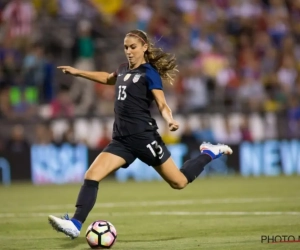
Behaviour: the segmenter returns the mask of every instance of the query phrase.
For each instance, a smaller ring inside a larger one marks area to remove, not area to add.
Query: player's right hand
[[[79,75],[80,70],[77,69],[70,66],[58,66],[57,68],[62,70],[62,72],[66,74],[70,74],[75,76]]]

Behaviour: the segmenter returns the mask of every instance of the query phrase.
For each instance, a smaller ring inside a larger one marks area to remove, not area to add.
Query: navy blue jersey
[[[149,130],[157,130],[158,128],[155,120],[151,116],[149,108],[154,99],[154,97],[151,90],[156,89],[163,89],[161,77],[155,68],[151,64],[147,63],[140,65],[138,68],[130,70],[128,63],[126,63],[121,65],[115,73],[117,80],[115,86],[115,104],[114,108],[115,116],[115,120],[113,130],[113,138],[121,136],[125,136],[140,133]]]

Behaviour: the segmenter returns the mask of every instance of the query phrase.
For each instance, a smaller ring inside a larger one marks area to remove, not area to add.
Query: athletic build
[[[149,108],[151,103],[155,101],[162,116],[167,123],[171,131],[176,131],[180,125],[173,119],[172,112],[166,103],[161,77],[171,82],[176,69],[175,58],[155,47],[149,40],[145,32],[138,30],[133,30],[126,35],[124,41],[124,49],[128,62],[120,65],[114,73],[82,71],[68,66],[62,66],[58,67],[65,73],[84,78],[104,84],[115,85],[115,120],[113,130],[113,140],[97,157],[85,174],[85,179],[77,198],[75,213],[71,219],[66,215],[62,219],[52,215],[47,218],[54,229],[72,238],[78,237],[82,226],[96,201],[99,182],[113,171],[122,167],[126,168],[137,158],[154,168],[173,189],[182,189],[198,177],[203,170],[206,164],[224,154],[231,154],[232,150],[226,145],[214,145],[207,143],[201,144],[200,149],[201,153],[198,157],[186,161],[180,169],[175,164],[168,150],[157,131],[156,121],[151,116]]]

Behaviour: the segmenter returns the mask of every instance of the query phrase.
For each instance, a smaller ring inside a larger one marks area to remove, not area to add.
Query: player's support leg
[[[48,216],[48,219],[54,230],[61,232],[72,238],[75,238],[79,236],[82,224],[86,219],[89,213],[92,209],[96,201],[97,197],[99,181],[106,177],[108,174],[126,164],[126,161],[122,158],[116,155],[110,153],[104,152],[99,155],[92,164],[86,173],[84,183],[81,188],[77,199],[76,206],[76,210],[73,217],[70,219],[67,214],[62,218],[51,215]]]
[[[48,218],[49,222],[55,231],[62,232],[68,236],[73,239],[79,236],[80,234],[81,227],[81,223],[74,221],[71,220],[67,214],[60,218],[53,215],[49,215]]]
[[[184,163],[180,170],[178,168],[174,162],[171,157],[165,162],[161,165],[154,168],[171,187],[175,189],[182,189],[188,185],[186,184],[193,182],[201,173],[206,165],[211,161],[218,158],[224,154],[232,154],[232,149],[228,146],[223,144],[219,144],[215,145],[208,143],[204,143],[199,146],[201,153],[198,157],[189,160]]]

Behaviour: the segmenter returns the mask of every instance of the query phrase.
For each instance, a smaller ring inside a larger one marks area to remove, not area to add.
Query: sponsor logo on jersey
[[[142,74],[136,74],[133,79],[134,84],[135,83],[140,79],[141,75]]]
[[[124,78],[124,81],[126,81],[130,78],[131,74],[126,74]]]

